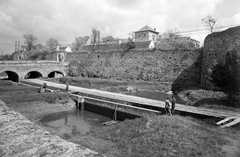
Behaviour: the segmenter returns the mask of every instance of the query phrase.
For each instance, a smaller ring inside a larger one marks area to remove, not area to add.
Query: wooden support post
[[[114,112],[113,120],[116,121],[117,119],[117,109],[118,105],[116,105]]]
[[[81,110],[84,110],[84,97],[82,95],[81,102]]]
[[[79,107],[80,101],[80,97],[78,95],[77,100],[77,104],[76,105],[77,109],[81,108]]]

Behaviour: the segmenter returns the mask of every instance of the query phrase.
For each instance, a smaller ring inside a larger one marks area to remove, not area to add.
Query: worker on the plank
[[[176,100],[174,96],[172,94],[171,103],[171,113],[174,114],[175,112],[175,108]]]
[[[165,111],[167,115],[172,115],[171,112],[171,103],[168,97],[165,101]]]

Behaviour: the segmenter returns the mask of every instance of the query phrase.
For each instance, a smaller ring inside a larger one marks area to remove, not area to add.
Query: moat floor
[[[77,130],[68,136],[62,137],[67,140],[81,145],[96,151],[104,155],[111,157],[117,157],[124,156],[128,157],[137,156],[157,156],[168,156],[177,157],[181,156],[212,157],[238,157],[240,154],[240,126],[238,125],[232,128],[223,129],[213,125],[213,120],[210,119],[200,120],[189,117],[183,117],[175,115],[173,116],[156,116],[150,115],[144,118],[140,118],[133,120],[127,120],[111,126],[103,126],[100,128],[91,130],[87,135],[81,135]],[[64,100],[65,96],[61,96],[57,94],[54,96],[48,93],[40,96],[39,93],[35,92],[30,93],[30,89],[19,90],[20,94],[16,91],[10,93],[14,99],[10,99],[2,94],[0,99],[5,99],[10,105],[16,105],[19,103],[28,103],[28,105],[34,105],[37,98],[37,100],[54,104],[56,99],[60,99]],[[54,129],[49,131],[54,134]],[[0,87],[3,89],[6,87]],[[6,89],[10,89],[7,86]]]

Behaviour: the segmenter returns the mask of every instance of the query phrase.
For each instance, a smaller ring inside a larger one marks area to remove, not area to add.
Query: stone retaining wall
[[[199,71],[195,72],[193,67],[187,74],[185,70],[186,70],[194,65],[194,64],[201,54],[201,50],[176,50],[172,51],[152,50],[133,50],[126,52],[120,52],[115,51],[109,52],[90,52],[68,53],[65,60],[70,62],[70,74],[74,76],[93,77],[100,78],[126,80],[135,80],[154,81],[159,82],[166,86],[170,89],[172,85],[180,75],[183,79],[188,78],[189,73],[195,78],[188,79],[188,83],[195,82],[199,83],[200,74]],[[182,74],[184,71],[184,77]]]
[[[4,102],[0,100],[0,156],[3,157],[30,157],[35,156],[68,157],[99,157],[103,156],[96,152],[86,148],[82,147],[79,145],[66,141],[55,135],[52,135],[20,114],[9,108],[8,108]]]
[[[221,32],[215,32],[211,34],[210,34],[205,38],[203,52],[202,68],[201,79],[201,86],[208,89],[217,89],[215,85],[211,82],[211,75],[213,70],[217,64],[220,64],[225,65],[227,52],[235,46],[233,45],[240,43],[240,26],[236,27],[233,27]]]

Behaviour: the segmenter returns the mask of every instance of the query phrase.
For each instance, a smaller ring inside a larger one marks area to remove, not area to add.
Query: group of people
[[[168,97],[165,101],[165,111],[167,115],[171,115],[175,112],[175,108],[176,100],[174,96],[172,96],[170,100]]]

